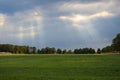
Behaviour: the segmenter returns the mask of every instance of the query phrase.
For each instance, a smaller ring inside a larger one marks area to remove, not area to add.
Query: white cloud
[[[13,15],[15,19],[16,18],[20,20],[22,21],[20,22],[29,22],[38,21],[42,21],[42,17],[43,19],[41,12],[37,10],[37,11],[33,9],[34,10],[23,11],[25,12],[17,12]]]
[[[0,26],[3,26],[5,22],[5,15],[0,13]]]
[[[99,0],[101,1],[92,2],[84,3],[73,1],[66,2],[60,3],[56,5],[59,11],[66,12],[74,13],[78,13],[87,15],[96,13],[105,11],[113,13],[117,15],[120,14],[119,8],[120,10],[120,5],[118,5],[119,1],[117,0]]]
[[[104,12],[97,13],[89,16],[90,20],[91,19],[102,17],[104,18],[113,16],[115,15],[111,13],[106,11],[102,11]]]
[[[89,15],[78,14],[74,14],[69,16],[60,16],[59,19],[70,21],[71,21],[73,26],[79,27],[81,23],[83,25],[82,23],[90,21],[94,19],[101,18],[105,18],[115,16],[113,14],[106,11],[102,11],[104,12],[101,12]]]
[[[42,17],[41,11],[37,9],[38,10],[34,9],[30,9],[32,10],[28,10],[23,12],[17,12],[12,15],[10,15],[0,14],[0,26],[4,26],[3,25],[5,26],[1,28],[0,33],[1,34],[6,34],[6,36],[11,35],[17,38],[21,39],[29,37],[30,38],[34,38],[35,36],[35,35],[40,34],[38,33],[43,31],[40,30],[42,26],[43,15]],[[6,18],[6,20],[4,19]],[[4,17],[5,15],[5,18]],[[7,24],[4,24],[5,23]]]

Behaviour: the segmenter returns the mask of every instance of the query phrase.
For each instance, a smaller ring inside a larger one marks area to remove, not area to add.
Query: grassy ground
[[[120,55],[116,55],[110,54],[108,55],[1,55],[0,58],[0,80],[120,80]]]

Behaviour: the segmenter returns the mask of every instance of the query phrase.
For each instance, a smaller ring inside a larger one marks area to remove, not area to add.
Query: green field
[[[0,80],[120,80],[120,55],[116,55],[111,54],[107,55],[0,55]]]

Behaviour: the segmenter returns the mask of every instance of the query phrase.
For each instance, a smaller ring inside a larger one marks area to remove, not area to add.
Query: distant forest
[[[59,48],[57,49],[54,47],[48,47],[40,49],[35,48],[37,47],[25,46],[16,45],[8,44],[0,44],[0,52],[2,52],[14,54],[92,54],[99,53],[97,54],[105,53],[116,52],[120,52],[120,33],[118,34],[117,34],[115,38],[112,40],[112,44],[109,46],[107,46],[101,49],[99,47],[96,52],[95,49],[91,48],[82,48],[71,50],[67,50],[65,49],[63,50]]]

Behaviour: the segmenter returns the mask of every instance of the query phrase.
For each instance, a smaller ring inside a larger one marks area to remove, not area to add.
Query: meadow
[[[50,55],[39,55],[35,54],[37,55],[0,55],[0,80],[120,80],[120,55],[118,54],[104,54],[93,55],[95,54],[89,55],[77,55],[79,54],[73,55],[75,54],[57,55],[52,54]]]

